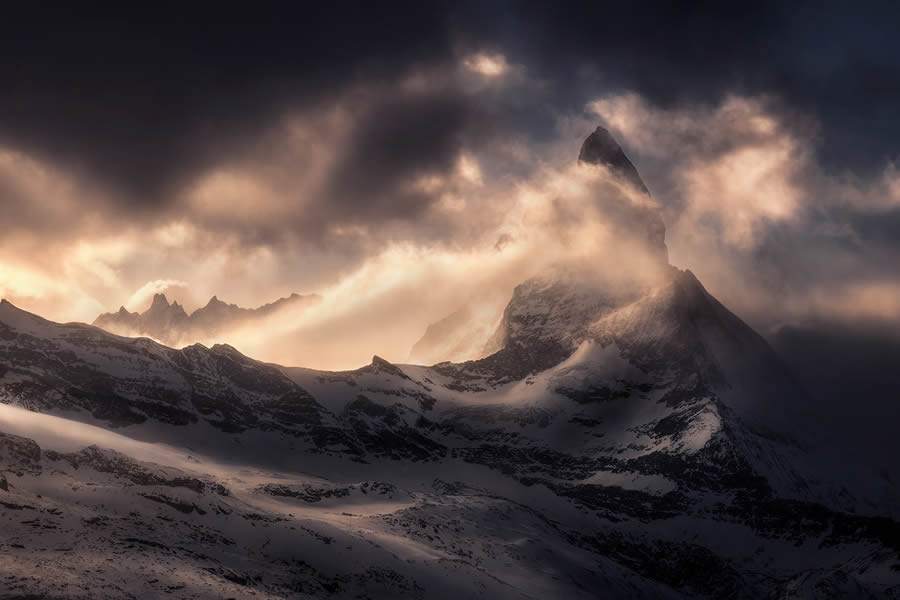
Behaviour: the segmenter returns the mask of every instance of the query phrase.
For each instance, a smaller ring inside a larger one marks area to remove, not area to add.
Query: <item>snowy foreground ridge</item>
[[[480,361],[427,367],[390,364],[380,359],[357,371],[330,373],[257,363],[227,346],[170,349],[148,340],[118,337],[87,325],[50,323],[5,303],[0,306],[0,398],[9,405],[0,409],[0,589],[9,597],[83,598],[174,597],[624,598],[735,597],[761,598],[894,597],[900,588],[900,525],[889,518],[893,495],[886,482],[827,480],[813,446],[762,425],[766,415],[749,408],[731,381],[752,381],[751,367],[766,384],[795,392],[761,339],[712,299],[689,273],[675,273],[669,285],[616,309],[592,304],[564,285],[520,285],[508,311],[518,328],[507,349]],[[523,325],[562,308],[601,315],[562,340]],[[543,345],[532,373],[518,342]]]
[[[713,298],[692,274],[666,265],[652,282],[609,289],[572,277],[540,277],[517,286],[496,336],[500,350],[480,360],[424,366],[392,364],[378,358],[356,371],[326,372],[260,363],[225,345],[173,349],[144,338],[123,338],[89,325],[52,323],[2,301],[0,315],[0,598],[900,598],[900,529],[896,491],[891,482],[851,462],[824,441],[806,415],[809,401],[763,339]],[[603,130],[582,156],[639,185],[636,170]],[[647,241],[665,250],[659,225],[650,217]]]

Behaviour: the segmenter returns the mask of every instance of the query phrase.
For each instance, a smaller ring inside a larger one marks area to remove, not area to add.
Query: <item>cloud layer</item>
[[[863,319],[893,322],[897,319],[897,277],[894,266],[900,258],[900,245],[890,230],[900,214],[896,169],[892,162],[866,179],[828,172],[817,158],[818,126],[807,118],[798,123],[786,118],[777,100],[766,97],[727,96],[719,104],[658,108],[633,93],[602,98],[589,106],[617,132],[632,151],[666,213],[673,262],[692,268],[726,303],[764,328],[782,323],[819,319],[852,321]],[[880,235],[873,235],[872,227],[884,228]]]
[[[631,243],[632,209],[645,200],[574,163],[580,144],[599,122],[609,126],[635,164],[665,220],[671,262],[694,270],[710,291],[772,341],[821,401],[822,409],[875,454],[893,439],[894,403],[900,388],[890,364],[900,346],[900,118],[900,51],[894,25],[900,18],[897,4],[822,5],[770,3],[708,7],[653,3],[513,3],[502,1],[373,4],[336,2],[270,15],[218,7],[213,15],[179,8],[179,23],[151,23],[153,14],[136,18],[54,13],[27,22],[5,13],[0,34],[0,296],[51,319],[89,321],[123,304],[138,311],[154,291],[164,291],[191,308],[213,296],[251,307],[294,293],[322,293],[321,305],[221,339],[258,358],[329,368],[355,367],[376,354],[402,361],[427,326],[468,305],[488,331],[515,283],[552,265],[591,256],[597,271],[649,269],[640,245]]]
[[[776,98],[730,95],[715,104],[660,107],[632,91],[588,101],[581,113],[559,113],[553,137],[531,141],[512,130],[479,128],[498,102],[539,87],[524,68],[493,57],[504,69],[484,71],[481,59],[469,55],[450,68],[415,71],[396,80],[349,87],[328,106],[290,114],[240,158],[197,171],[152,218],[136,222],[132,211],[105,210],[112,202],[102,184],[15,150],[0,152],[0,177],[10,206],[9,233],[0,241],[8,258],[0,271],[0,287],[13,302],[60,320],[91,320],[101,311],[146,304],[152,293],[174,285],[175,297],[193,307],[214,294],[251,307],[295,291],[323,293],[331,301],[296,318],[279,344],[264,329],[239,336],[247,351],[266,359],[323,367],[350,367],[378,352],[400,360],[427,325],[471,302],[492,306],[482,314],[496,314],[513,286],[553,262],[599,250],[607,233],[634,230],[615,207],[597,200],[627,195],[620,189],[599,190],[573,161],[581,140],[597,121],[607,123],[636,162],[668,223],[672,263],[695,270],[715,294],[764,331],[813,320],[897,322],[899,284],[892,265],[900,252],[889,229],[900,213],[900,180],[892,162],[871,178],[830,175],[817,159],[818,126],[812,119],[790,120]]]
[[[608,210],[587,209],[576,188],[586,185],[573,163],[580,143],[599,121],[609,125],[636,164],[666,218],[672,263],[693,269],[714,293],[766,334],[788,324],[840,323],[843,332],[863,323],[896,331],[900,226],[900,174],[894,164],[900,75],[886,16],[862,7],[850,14],[775,5],[715,12],[647,6],[509,6],[505,3],[456,3],[425,8],[343,6],[237,26],[148,26],[95,20],[64,26],[11,23],[0,37],[0,60],[7,90],[0,98],[0,203],[4,228],[0,241],[0,295],[57,320],[87,320],[125,303],[132,309],[163,281],[184,282],[197,305],[213,294],[249,307],[295,292],[320,292],[334,300],[292,324],[276,358],[296,365],[311,356],[337,356],[355,339],[346,362],[356,364],[376,352],[401,359],[426,326],[475,298],[500,307],[513,285],[551,259],[593,249],[615,219]],[[258,331],[241,337],[251,354],[267,347]]]

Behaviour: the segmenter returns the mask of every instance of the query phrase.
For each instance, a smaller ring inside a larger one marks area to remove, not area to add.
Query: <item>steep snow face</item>
[[[587,220],[599,227],[583,238],[598,238],[589,256],[575,250],[539,275],[517,286],[498,325],[494,314],[489,320],[468,305],[430,325],[411,350],[409,361],[418,363],[457,362],[485,357],[505,347],[514,357],[509,361],[524,364],[516,376],[530,369],[549,366],[577,346],[589,323],[603,312],[638,298],[672,276],[665,239],[665,227],[659,211],[634,166],[606,129],[599,127],[584,142],[579,155],[578,177],[584,177],[583,191],[560,190],[556,208],[560,219]],[[545,361],[528,353],[549,357]]]
[[[751,349],[756,341],[710,298],[690,273],[676,273],[668,283],[633,297],[596,297],[577,287],[529,283],[510,312],[511,344],[552,343],[566,352],[517,378],[497,356],[460,365],[396,366],[376,357],[368,367],[341,373],[282,368],[253,361],[227,346],[174,350],[144,339],[121,338],[84,325],[57,325],[3,303],[0,307],[0,392],[4,402],[94,423],[65,427],[65,419],[6,409],[0,419],[0,435],[0,514],[6,536],[1,574],[17,593],[83,595],[88,580],[93,598],[173,592],[202,597],[302,597],[303,593],[341,597],[519,597],[524,594],[552,597],[649,597],[773,597],[788,584],[800,594],[828,589],[883,598],[899,591],[897,523],[835,510],[877,510],[830,482],[809,478],[806,451],[788,440],[751,428],[719,392],[734,387],[718,339]],[[128,556],[128,569],[104,570],[105,559]]]
[[[809,406],[806,395],[764,340],[707,292],[693,274],[688,271],[677,273],[668,284],[656,288],[636,301],[596,320],[590,326],[590,336],[602,343],[615,342],[622,350],[625,357],[646,372],[680,371],[698,377],[698,385],[713,391],[744,419],[758,425],[768,425],[780,430],[794,425],[793,419]]]
[[[580,265],[561,265],[558,269],[527,281],[517,286],[488,345],[499,350],[482,360],[466,362],[461,368],[472,376],[483,376],[493,383],[513,381],[557,365],[573,353],[580,343],[592,336],[589,325],[603,316],[630,304],[645,296],[657,287],[670,281],[678,271],[662,263],[659,269],[649,273],[596,273]]]
[[[22,420],[16,409],[0,409],[0,524],[4,532],[0,570],[6,590],[22,595],[106,598],[168,594],[201,598],[289,597],[492,598],[550,597],[595,598],[779,597],[785,586],[803,599],[834,591],[842,597],[889,598],[900,589],[897,571],[897,523],[829,511],[818,505],[782,501],[767,494],[747,500],[759,482],[748,473],[721,467],[739,459],[723,441],[722,417],[708,402],[686,429],[658,426],[660,436],[673,436],[680,441],[627,461],[565,452],[565,445],[537,435],[557,422],[546,411],[496,410],[494,404],[447,409],[443,426],[413,424],[419,433],[456,444],[449,455],[422,462],[402,454],[400,440],[390,444],[395,453],[344,460],[335,455],[288,450],[284,436],[266,434],[259,445],[269,453],[294,454],[286,469],[273,469],[249,431],[229,436],[241,449],[239,455],[204,446],[214,454],[134,442],[120,433],[96,432],[92,426],[74,424],[57,437],[61,419],[35,413]],[[371,401],[352,400],[343,411],[359,430],[384,441],[390,430],[411,441],[413,432],[402,429],[407,412],[381,398],[417,386],[415,369],[375,361],[363,371],[332,375],[347,378],[337,386],[362,388]],[[567,369],[590,359],[602,364],[605,350],[587,342]],[[184,430],[184,443],[203,444],[195,425]],[[30,429],[41,442],[1,431]],[[628,375],[628,367],[617,363],[608,372]],[[94,437],[103,445],[78,446]],[[325,376],[308,371],[297,378]]]
[[[201,307],[188,316],[177,301],[170,304],[164,294],[155,294],[151,306],[143,313],[132,313],[121,307],[117,313],[104,313],[97,317],[93,324],[114,333],[125,335],[145,335],[170,345],[181,345],[217,335],[229,329],[272,314],[278,310],[290,306],[295,308],[315,303],[319,300],[319,296],[294,294],[254,309],[248,309],[225,303],[213,296],[205,307]]]
[[[534,281],[520,286],[506,313],[507,347],[488,358],[468,363],[397,367],[376,357],[368,367],[343,374],[280,368],[250,360],[228,346],[193,346],[176,351],[145,340],[119,338],[85,326],[52,324],[5,304],[2,313],[0,393],[5,401],[41,411],[81,411],[81,416],[122,428],[157,422],[181,427],[199,423],[225,434],[256,433],[241,444],[265,444],[265,433],[289,436],[291,448],[357,459],[370,456],[409,461],[441,461],[454,456],[489,466],[500,460],[521,477],[518,462],[527,461],[532,478],[579,481],[603,470],[662,477],[683,489],[720,489],[736,476],[786,497],[823,501],[842,508],[882,511],[890,494],[880,482],[859,484],[860,496],[836,492],[840,485],[812,467],[802,429],[780,427],[784,406],[795,405],[802,394],[784,374],[763,341],[707,294],[691,274],[674,272],[667,284],[649,290],[603,295],[596,287],[565,281]],[[759,406],[777,392],[774,415]],[[756,381],[766,384],[757,403],[752,402]],[[169,430],[161,440],[169,441],[183,435]],[[534,451],[545,457],[534,464]],[[135,427],[135,435],[150,435]]]
[[[638,298],[644,289],[635,285],[611,288],[599,283],[595,284],[578,280],[546,277],[531,280],[516,287],[513,296],[504,313],[499,333],[502,347],[526,347],[551,342],[573,349],[588,335],[588,326],[601,316]]]
[[[91,326],[55,324],[0,301],[0,402],[15,406],[0,409],[0,582],[21,596],[104,597],[174,595],[190,597],[593,598],[735,598],[900,597],[900,506],[893,483],[855,469],[851,478],[813,444],[815,426],[802,418],[806,400],[762,338],[715,300],[691,274],[668,266],[659,215],[640,204],[632,219],[655,252],[652,272],[600,272],[569,266],[518,285],[492,341],[499,350],[477,361],[397,366],[376,356],[368,366],[344,373],[281,367],[252,360],[226,345],[168,348],[147,339],[121,338]],[[583,161],[631,180],[633,166],[605,132],[598,129],[582,150]],[[234,310],[213,298],[203,313],[213,320]],[[164,298],[154,303],[156,313],[179,314]]]

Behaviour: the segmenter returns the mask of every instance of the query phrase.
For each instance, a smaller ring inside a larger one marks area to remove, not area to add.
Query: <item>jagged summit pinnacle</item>
[[[598,126],[593,133],[586,138],[579,153],[578,160],[585,163],[605,166],[611,171],[627,180],[640,190],[649,194],[649,192],[635,167],[627,157],[620,146],[608,131],[603,126]]]
[[[170,305],[165,294],[161,293],[156,293],[154,295],[150,310],[169,307]]]
[[[665,242],[665,224],[658,206],[652,199],[648,190],[636,169],[607,129],[599,125],[584,141],[578,156],[579,163],[606,167],[613,175],[629,182],[635,189],[646,194],[646,199],[634,198],[626,202],[618,202],[606,197],[611,195],[603,194],[598,199],[603,205],[603,211],[610,215],[618,230],[636,236],[644,236],[648,248],[658,256],[662,264],[668,264],[668,252]]]
[[[122,335],[142,335],[149,336],[169,345],[182,344],[186,340],[206,339],[212,335],[216,335],[246,320],[266,316],[285,306],[304,306],[320,299],[315,295],[301,295],[294,293],[287,297],[254,309],[248,309],[224,302],[215,295],[211,297],[206,306],[196,309],[189,316],[185,311],[183,306],[177,301],[170,303],[164,293],[155,293],[150,308],[142,313],[132,313],[122,306],[117,313],[103,313],[94,321],[94,325]]]

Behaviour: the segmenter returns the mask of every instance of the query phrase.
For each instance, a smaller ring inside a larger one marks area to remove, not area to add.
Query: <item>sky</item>
[[[559,197],[577,198],[587,184],[575,161],[582,141],[600,123],[610,130],[636,165],[666,223],[670,262],[695,273],[711,293],[763,334],[835,416],[850,398],[860,407],[848,426],[864,429],[871,418],[894,419],[900,382],[890,365],[900,353],[900,45],[893,27],[900,16],[892,4],[768,3],[747,4],[470,2],[374,3],[337,1],[261,15],[225,2],[212,11],[156,6],[135,14],[90,14],[91,9],[5,17],[0,30],[0,296],[55,321],[92,321],[100,312],[142,308],[153,291],[170,291],[191,309],[212,297],[251,307],[294,293],[321,293],[326,302],[271,332],[245,332],[238,347],[254,357],[325,368],[347,368],[366,363],[373,353],[400,361],[428,325],[473,302],[492,320],[516,284],[565,254],[584,252],[615,223],[559,209]]]

